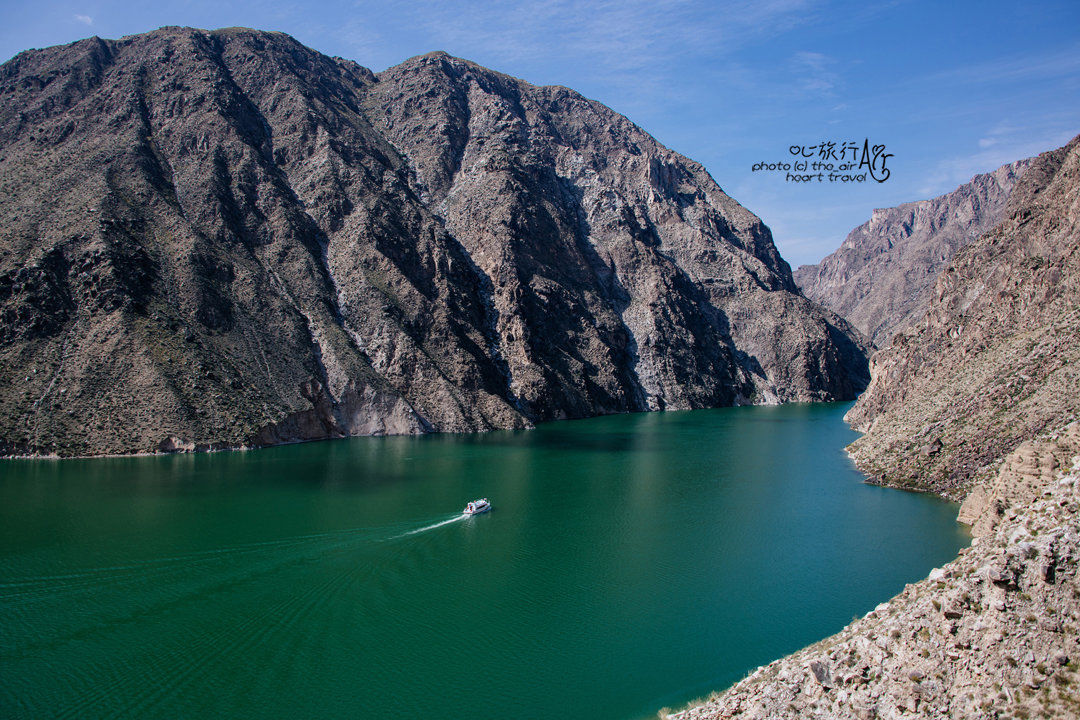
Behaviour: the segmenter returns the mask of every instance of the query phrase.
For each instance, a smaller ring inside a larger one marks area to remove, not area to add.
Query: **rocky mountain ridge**
[[[349,435],[518,428],[545,420],[627,411],[853,397],[867,382],[864,341],[845,322],[801,297],[763,222],[728,197],[699,165],[670,151],[620,115],[563,87],[538,87],[437,52],[376,74],[350,61],[326,57],[281,34],[239,29],[164,28],[114,41],[97,38],[20,54],[0,68],[0,442],[1,453],[76,455],[248,446]]]
[[[1007,164],[990,173],[977,175],[969,182],[942,196],[885,209],[876,209],[869,221],[851,231],[839,248],[816,265],[801,265],[794,273],[795,280],[806,296],[846,318],[880,347],[884,347],[893,334],[917,321],[927,309],[936,278],[959,249],[996,225],[1002,219],[1009,194],[1032,159],[1026,159]]]

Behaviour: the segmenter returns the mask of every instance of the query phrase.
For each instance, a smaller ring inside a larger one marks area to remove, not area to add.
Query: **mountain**
[[[1080,141],[1079,136],[1063,148],[1036,157],[1013,189],[999,224],[960,250],[935,283],[925,314],[872,358],[872,383],[846,417],[866,434],[848,448],[858,466],[882,483],[963,499],[959,519],[970,526],[975,539],[958,557],[852,622],[839,633],[757,670],[731,688],[670,717],[679,720],[743,717],[915,718],[1078,717],[1080,592],[1080,355]]]
[[[937,277],[959,249],[996,225],[1001,220],[1009,194],[1031,161],[1027,159],[1007,164],[990,173],[978,175],[952,192],[935,198],[874,211],[870,220],[852,231],[837,250],[817,264],[800,266],[794,273],[795,280],[806,296],[846,318],[878,346],[883,347],[894,333],[911,325],[925,312]]]
[[[868,380],[863,340],[844,321],[803,298],[763,222],[724,193],[701,166],[665,148],[618,113],[562,87],[537,87],[439,52],[415,58],[381,73],[310,50],[286,35],[241,29],[164,28],[142,35],[22,52],[0,70],[0,452],[71,455],[246,446],[351,435],[520,428],[545,420],[638,410],[710,407],[741,403],[854,398]]]
[[[1058,150],[1041,155],[1031,163],[1011,194],[1001,224],[961,250],[936,281],[927,312],[919,322],[893,338],[891,346],[873,355],[871,384],[846,417],[856,429],[868,433],[851,445],[852,455],[863,470],[884,483],[928,489],[958,499],[1020,443],[1075,419],[1080,408],[1080,349],[1076,342],[1080,327],[1080,137]]]

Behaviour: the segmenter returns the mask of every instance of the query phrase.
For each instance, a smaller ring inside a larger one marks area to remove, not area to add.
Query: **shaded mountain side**
[[[634,398],[639,408],[692,407],[753,399],[760,401],[853,397],[859,391],[861,348],[844,322],[815,308],[798,294],[789,270],[761,221],[721,191],[701,166],[671,151],[609,108],[561,87],[537,88],[436,52],[383,72],[368,99],[372,120],[415,165],[419,190],[493,282],[501,349],[527,400],[533,393],[529,386],[550,384],[542,368],[551,369],[562,386],[574,385],[560,365],[560,349],[531,342],[530,328],[542,326],[550,305],[591,319],[577,329],[592,346],[611,348],[621,373],[607,381],[613,395]],[[434,144],[424,128],[434,117],[450,141]],[[707,379],[726,377],[720,386]]]
[[[700,166],[664,148],[625,118],[564,88],[539,88],[438,52],[376,74],[352,62],[319,54],[278,32],[165,28],[115,41],[98,39],[22,53],[0,68],[0,413],[0,449],[5,453],[91,454],[240,446],[353,435],[525,427],[540,420],[649,409],[704,407],[749,402],[853,398],[868,380],[863,341],[845,322],[802,298],[762,222],[723,193]]]
[[[931,298],[935,280],[959,249],[996,225],[1002,219],[1009,193],[1032,160],[1026,159],[1005,165],[990,173],[978,175],[952,192],[935,198],[874,211],[870,221],[853,230],[838,249],[816,265],[801,265],[793,275],[806,296],[846,318],[879,347],[884,347],[891,336],[921,318]]]

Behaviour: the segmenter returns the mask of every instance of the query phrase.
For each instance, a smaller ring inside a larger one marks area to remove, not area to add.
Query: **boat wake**
[[[468,514],[443,515],[439,520],[416,528],[415,521],[379,527],[362,527],[253,542],[174,555],[148,558],[127,563],[87,568],[78,571],[22,576],[0,562],[0,611],[25,610],[41,604],[55,602],[58,597],[95,597],[105,595],[107,591],[128,592],[133,587],[150,583],[158,587],[195,582],[201,583],[221,572],[232,577],[240,566],[246,578],[254,578],[279,572],[296,564],[340,554],[355,554],[366,545],[386,543],[416,536],[468,518]]]
[[[396,535],[386,539],[391,540],[422,533],[462,520],[470,516],[462,513],[432,524]]]

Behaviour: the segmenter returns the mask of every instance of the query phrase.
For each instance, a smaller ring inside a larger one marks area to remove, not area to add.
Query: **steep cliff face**
[[[866,434],[850,447],[858,465],[883,483],[924,488],[958,499],[966,494],[973,481],[1023,441],[1073,420],[1080,406],[1080,350],[1076,344],[1080,320],[1080,138],[1065,147],[1036,157],[1012,193],[1002,223],[960,251],[936,282],[928,311],[917,324],[894,337],[892,345],[873,357],[871,384],[848,415],[848,421]]]
[[[846,318],[879,347],[884,347],[891,336],[921,318],[931,298],[935,280],[959,249],[999,223],[1002,218],[1010,192],[1031,161],[1027,159],[1002,166],[993,172],[976,176],[968,183],[945,195],[892,208],[875,210],[870,221],[853,230],[838,249],[818,264],[800,266],[793,276],[806,296]]]
[[[860,347],[842,321],[818,310],[797,294],[790,272],[761,221],[721,191],[701,166],[665,148],[622,116],[563,87],[537,88],[439,52],[409,61],[382,74],[368,99],[372,121],[414,164],[421,194],[492,280],[501,349],[522,400],[542,417],[550,413],[537,405],[546,387],[557,386],[569,394],[561,405],[588,405],[596,394],[578,381],[577,358],[600,354],[614,371],[592,378],[605,402],[620,408],[688,408],[750,400],[761,401],[853,397],[859,387]],[[449,142],[434,141],[428,128],[434,120]]]
[[[0,450],[6,453],[88,454],[237,446],[360,434],[520,428],[539,420],[635,410],[854,397],[868,378],[858,333],[801,297],[764,224],[722,192],[700,166],[664,148],[617,113],[563,88],[539,88],[439,53],[411,60],[378,76],[352,62],[320,55],[282,34],[238,30],[164,29],[115,41],[97,39],[21,54],[0,68]]]

